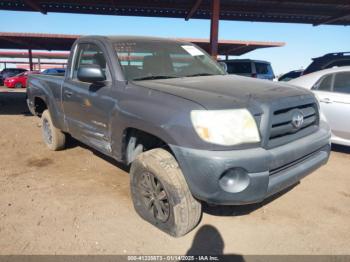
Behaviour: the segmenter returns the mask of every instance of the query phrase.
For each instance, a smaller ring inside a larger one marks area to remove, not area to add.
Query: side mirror
[[[221,68],[227,73],[227,64],[224,62],[218,62]]]
[[[83,82],[93,83],[100,82],[106,80],[106,78],[100,66],[92,64],[93,65],[84,65],[79,67],[78,69],[77,76],[78,80],[82,81]]]

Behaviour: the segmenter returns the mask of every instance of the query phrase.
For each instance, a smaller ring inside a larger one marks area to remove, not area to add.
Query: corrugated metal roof
[[[0,9],[6,10],[23,11],[38,11],[45,14],[52,12],[92,14],[111,15],[161,17],[186,18],[193,10],[192,18],[209,19],[211,13],[210,0],[145,0],[141,1],[131,0],[119,0],[117,1],[105,0],[94,1],[90,0],[63,0],[9,0],[5,1],[0,1]],[[277,22],[316,24],[350,25],[350,2],[347,0],[221,0],[221,6],[220,19],[225,20],[248,21]],[[199,8],[193,9],[194,6]]]

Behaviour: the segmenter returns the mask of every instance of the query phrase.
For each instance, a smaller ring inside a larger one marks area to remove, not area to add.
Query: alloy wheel
[[[141,175],[141,178],[138,184],[139,189],[143,199],[144,204],[146,208],[153,216],[157,220],[164,222],[168,220],[170,213],[170,207],[167,194],[162,184],[156,176],[149,172],[146,172]]]

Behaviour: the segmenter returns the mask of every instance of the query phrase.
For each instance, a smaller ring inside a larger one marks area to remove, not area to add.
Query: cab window
[[[74,64],[72,78],[76,80],[77,80],[77,73],[80,66],[85,65],[96,65],[100,66],[102,70],[105,75],[107,81],[111,81],[111,76],[109,68],[106,60],[105,55],[103,52],[97,45],[93,44],[80,44],[78,47],[76,55],[75,63]]]

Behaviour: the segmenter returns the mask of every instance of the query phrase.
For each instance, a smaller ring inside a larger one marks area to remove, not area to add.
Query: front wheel
[[[130,172],[131,186],[131,191],[134,207],[138,214],[147,221],[167,233],[175,237],[179,237],[184,235],[193,229],[199,223],[201,216],[201,203],[192,196],[185,179],[174,157],[167,151],[163,149],[153,149],[139,155],[136,160],[132,163]]]
[[[42,123],[41,124],[43,140],[49,149],[55,151],[62,150],[65,146],[66,136],[62,131],[58,129],[53,125],[50,113],[47,109],[42,114],[41,119]]]
[[[19,82],[18,82],[13,86],[16,88],[22,88],[23,87],[21,83]]]

